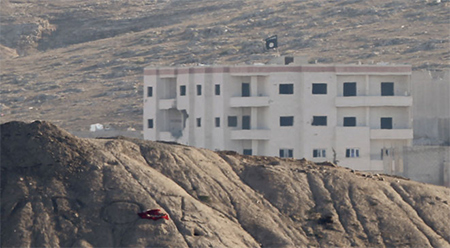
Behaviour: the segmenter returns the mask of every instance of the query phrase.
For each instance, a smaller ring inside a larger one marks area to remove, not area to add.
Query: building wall
[[[346,108],[339,108],[337,112],[337,126],[341,128],[344,124],[344,117],[356,117],[356,125],[361,127],[364,126],[368,125],[366,122],[366,107],[350,107]]]
[[[157,78],[156,75],[148,75],[144,77],[144,93],[143,97],[144,101],[143,106],[144,110],[143,111],[143,133],[144,139],[152,139],[156,140],[160,138],[157,135],[156,128],[149,129],[147,125],[148,123],[148,119],[153,119],[155,122],[156,120],[158,109],[158,104],[157,97],[148,97],[147,95],[148,87],[152,87],[153,96],[157,90],[156,82]]]
[[[304,157],[313,161],[333,160],[333,154],[332,154],[334,135],[334,127],[336,126],[337,122],[335,102],[336,90],[336,77],[335,73],[304,73],[303,94],[302,96],[304,100],[302,106],[304,110],[303,114],[304,120],[304,127],[303,132],[304,140],[303,144],[304,148]],[[313,84],[318,83],[327,83],[327,94],[312,94]],[[314,116],[327,116],[327,126],[313,126],[312,124]],[[326,153],[326,157],[313,158],[313,149],[325,149]]]
[[[386,82],[395,82],[394,91],[395,96],[400,96],[409,95],[409,85],[408,81],[409,76],[401,75],[394,75],[396,76],[388,75],[378,75],[376,76],[370,76],[369,79],[369,96],[377,96],[381,95],[381,83]]]
[[[292,150],[295,158],[305,158],[316,162],[338,160],[340,165],[362,170],[383,171],[383,161],[380,155],[381,149],[409,145],[411,141],[407,131],[411,129],[410,101],[409,92],[409,76],[412,68],[405,66],[335,66],[313,65],[275,66],[264,66],[169,68],[146,68],[145,73],[145,87],[154,87],[155,96],[149,98],[144,92],[144,139],[173,141],[204,148],[224,150],[233,150],[242,153],[244,149],[251,149],[253,155],[280,156],[280,149]],[[380,128],[380,117],[393,117],[393,129],[406,129],[405,134],[395,137],[390,137],[396,130],[373,132]],[[357,97],[342,97],[343,82],[357,82]],[[381,82],[394,82],[395,96],[380,97]],[[349,116],[357,117],[357,127],[343,127],[343,118]],[[326,116],[328,123],[324,126],[312,126],[313,116]],[[312,90],[315,83],[326,84],[327,90],[326,94],[313,94]],[[293,84],[293,94],[279,94],[280,84]],[[284,116],[293,116],[293,126],[280,126],[280,119]],[[248,83],[250,87],[250,96],[242,96],[242,83]],[[228,127],[228,116],[237,116],[237,127]],[[243,130],[243,116],[250,116],[250,130]],[[346,157],[347,149],[357,150],[360,157]],[[155,127],[151,129],[147,128],[147,119],[154,119]],[[181,85],[186,85],[186,96],[180,96]],[[315,150],[325,150],[317,158],[313,156]],[[215,95],[215,84],[220,85],[220,95]],[[202,94],[197,96],[197,85],[201,86]],[[215,118],[220,118],[220,126],[216,127]],[[198,117],[201,121],[201,127],[196,126]]]
[[[339,162],[340,165],[352,168],[358,170],[370,170],[375,169],[370,167],[370,127],[344,127],[340,126],[335,128],[336,138],[334,148],[336,152],[336,158]],[[346,149],[358,149],[361,157],[352,157],[348,158],[345,156],[346,152]]]
[[[414,146],[412,147],[405,147],[403,151],[404,169],[403,173],[396,173],[416,181],[450,187],[450,146]]]
[[[449,70],[441,72],[419,71],[413,72],[411,81],[412,87],[412,92],[414,100],[413,110],[414,122],[414,138],[416,144],[431,145],[450,145],[450,72]]]
[[[225,141],[224,137],[224,133],[226,122],[226,117],[224,112],[225,106],[225,98],[223,97],[224,87],[224,75],[221,73],[217,74],[212,74],[212,84],[211,82],[212,90],[211,88],[212,94],[212,101],[213,105],[212,110],[214,117],[214,125],[212,129],[212,143],[211,147],[216,150],[223,150]],[[220,95],[215,95],[215,85],[219,85],[220,89]],[[215,118],[220,118],[219,128],[215,126]]]
[[[366,75],[341,75],[337,77],[337,85],[336,83],[337,91],[337,96],[342,97],[343,95],[343,84],[346,82],[354,82],[356,83],[357,93],[358,96],[363,96],[367,95],[368,89],[366,81]],[[367,92],[366,90],[367,87]]]
[[[268,126],[270,130],[270,140],[269,145],[267,148],[267,155],[274,156],[279,156],[279,149],[293,149],[294,155],[296,158],[302,155],[301,147],[302,141],[302,136],[303,132],[300,132],[304,126],[303,121],[303,110],[301,107],[302,103],[297,100],[303,98],[304,90],[302,87],[303,82],[303,78],[296,73],[275,73],[267,79],[268,83],[268,89],[270,93],[270,99],[271,103],[269,108],[264,112],[267,114]],[[280,127],[280,116],[293,116],[294,120],[293,127]],[[293,84],[293,94],[283,95],[279,93],[280,84]]]
[[[394,129],[405,129],[412,128],[411,126],[409,112],[405,107],[374,107],[370,109],[370,127],[373,129],[381,129],[381,118],[386,117],[392,117],[392,124]]]

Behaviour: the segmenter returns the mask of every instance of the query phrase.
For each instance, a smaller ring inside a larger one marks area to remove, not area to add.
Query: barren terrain
[[[275,56],[289,54],[309,56],[311,63],[409,63],[416,69],[440,70],[449,67],[450,6],[448,1],[416,0],[346,0],[342,1],[320,0],[266,0],[205,1],[159,0],[146,1],[84,0],[75,1],[55,0],[2,0],[0,11],[1,34],[0,39],[1,70],[0,107],[0,122],[42,119],[49,120],[69,130],[87,130],[90,124],[101,122],[122,129],[130,127],[142,130],[142,88],[143,68],[147,66],[177,65],[263,63]],[[268,51],[264,49],[264,39],[276,33],[279,38],[279,51]]]
[[[232,152],[217,152],[180,145],[121,138],[105,139],[80,139],[48,122],[12,122],[1,125],[1,247],[8,247],[249,247],[426,247],[450,247],[450,189],[411,181],[402,178],[352,171],[329,163],[315,164],[310,161],[239,155]],[[148,208],[159,208],[169,214],[170,220],[156,220],[140,219],[136,214]]]

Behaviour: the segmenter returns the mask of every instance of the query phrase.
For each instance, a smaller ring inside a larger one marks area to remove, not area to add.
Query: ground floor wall
[[[450,146],[450,118],[443,118],[435,117],[433,118],[420,118],[414,120],[414,145],[443,145]],[[450,112],[450,106],[448,111]]]
[[[450,145],[450,70],[446,70],[444,71],[414,71],[411,77],[411,81],[413,101],[413,117],[414,139],[414,144],[419,145]]]
[[[416,181],[449,187],[450,187],[450,146],[414,146],[410,147],[404,147],[402,152],[403,162],[403,172],[394,173],[409,178]]]

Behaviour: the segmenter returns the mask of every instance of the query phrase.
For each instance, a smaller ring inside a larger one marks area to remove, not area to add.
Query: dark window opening
[[[355,148],[348,148],[350,149],[346,149],[346,157],[348,158],[355,157],[359,157],[359,149]]]
[[[293,84],[280,84],[279,87],[279,94],[293,94]]]
[[[152,97],[153,93],[153,88],[152,87],[148,87],[147,90],[147,95],[148,97]]]
[[[394,83],[390,82],[382,82],[381,85],[381,96],[394,96]]]
[[[196,118],[197,126],[197,127],[201,127],[201,118]]]
[[[221,85],[217,84],[215,86],[215,95],[220,95],[220,86]]]
[[[293,158],[293,149],[280,149],[279,152],[279,156],[282,158]]]
[[[392,127],[392,117],[383,117],[380,119],[380,123],[381,129],[392,129],[393,125]]]
[[[326,157],[326,150],[324,149],[313,149],[313,156],[314,158],[321,157]]]
[[[293,126],[294,117],[292,116],[284,116],[280,117],[280,126]]]
[[[315,126],[326,126],[327,124],[327,116],[313,116],[313,120],[312,125]]]
[[[228,127],[237,127],[237,116],[228,116]]]
[[[250,129],[250,116],[242,116],[242,129],[246,129],[246,130]]]
[[[356,117],[344,117],[343,120],[343,126],[345,127],[356,126]]]
[[[197,95],[202,95],[202,86],[201,85],[197,85],[196,89],[197,87]]]
[[[312,86],[312,94],[327,94],[327,84],[321,83],[314,83]]]
[[[252,149],[243,149],[243,155],[252,155]]]
[[[294,62],[294,57],[286,56],[284,59],[285,65],[288,65]]]
[[[148,128],[150,129],[154,127],[154,124],[153,119],[148,119]]]
[[[220,127],[220,117],[216,117],[215,120],[215,127]]]
[[[356,82],[347,82],[343,84],[344,88],[343,89],[343,96],[356,96],[357,94],[357,87]]]
[[[249,97],[250,95],[250,83],[242,83],[242,90],[241,88],[242,92],[240,93],[242,93],[242,97]]]
[[[181,85],[180,88],[180,96],[185,96],[186,94],[186,86],[185,85]]]

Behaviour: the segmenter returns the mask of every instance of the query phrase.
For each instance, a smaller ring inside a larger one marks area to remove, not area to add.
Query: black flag
[[[270,37],[266,39],[265,38],[266,45],[266,49],[273,49],[278,47],[277,40],[277,35],[274,35]]]

